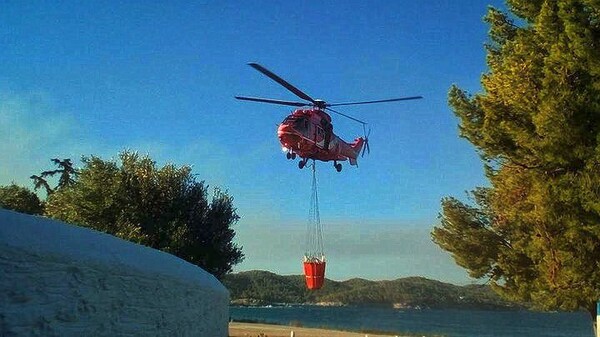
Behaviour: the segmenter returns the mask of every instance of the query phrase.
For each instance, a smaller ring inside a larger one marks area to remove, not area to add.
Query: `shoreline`
[[[293,330],[295,337],[374,337],[388,337],[393,336],[404,337],[397,334],[388,334],[381,332],[374,333],[366,332],[358,332],[320,328],[297,327],[293,326],[259,323],[234,322],[229,322],[229,337],[249,337],[253,336],[278,337],[290,337]]]

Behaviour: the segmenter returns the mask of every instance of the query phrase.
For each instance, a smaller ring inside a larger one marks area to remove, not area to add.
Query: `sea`
[[[484,310],[462,309],[399,309],[376,307],[330,307],[300,305],[296,306],[236,307],[230,307],[231,321],[247,321],[296,326],[334,329],[375,333],[375,331],[406,336],[485,337],[594,337],[591,319],[586,312],[538,312],[523,310]]]

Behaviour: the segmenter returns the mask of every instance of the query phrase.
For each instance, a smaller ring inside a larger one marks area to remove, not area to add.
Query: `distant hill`
[[[387,281],[372,281],[358,278],[340,282],[327,279],[323,288],[315,291],[310,291],[306,289],[303,275],[282,276],[266,271],[249,271],[229,275],[224,278],[223,283],[230,291],[232,304],[243,305],[297,304],[340,305],[375,305],[400,307],[442,308],[454,307],[471,308],[497,308],[518,307],[513,304],[503,300],[486,285],[476,285],[458,286],[451,284],[419,277],[410,277]]]

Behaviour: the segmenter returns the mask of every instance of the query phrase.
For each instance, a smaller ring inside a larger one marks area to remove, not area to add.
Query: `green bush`
[[[26,188],[18,186],[15,183],[8,186],[0,186],[0,207],[23,213],[38,215],[43,213],[43,207],[42,203],[36,194]]]
[[[239,218],[233,205],[233,198],[223,191],[216,189],[209,201],[207,188],[203,182],[196,181],[189,166],[177,167],[171,163],[159,169],[151,158],[130,152],[122,152],[120,156],[120,163],[113,161],[106,161],[94,156],[82,159],[84,167],[78,170],[77,179],[68,186],[57,190],[48,197],[46,208],[47,215],[64,221],[106,232],[119,237],[168,252],[203,268],[219,278],[232,270],[232,266],[242,261],[243,255],[241,251],[232,241],[236,234],[231,227]]]

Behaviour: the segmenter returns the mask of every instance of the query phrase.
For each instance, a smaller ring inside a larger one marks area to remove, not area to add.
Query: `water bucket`
[[[307,288],[310,290],[314,290],[319,289],[324,285],[324,279],[326,262],[324,261],[314,260],[316,261],[307,261],[303,262],[304,271]]]

